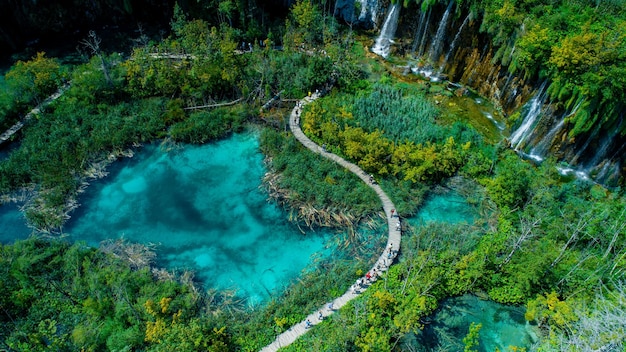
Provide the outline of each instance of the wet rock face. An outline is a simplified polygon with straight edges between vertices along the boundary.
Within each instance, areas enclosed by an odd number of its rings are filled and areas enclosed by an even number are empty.
[[[338,0],[336,3],[334,15],[339,19],[344,21],[348,23],[354,22],[358,14],[355,15],[355,10],[354,1],[346,0]]]
[[[507,114],[519,109],[529,98],[537,82],[529,82],[508,73],[507,66],[499,60],[494,64],[496,49],[492,47],[490,38],[480,31],[481,19],[475,18],[466,9],[457,14],[455,8],[449,4],[436,4],[425,11],[406,11],[402,16],[402,22],[399,27],[396,36],[402,44],[394,48],[397,55],[409,55],[417,59],[418,71],[426,71],[437,77],[446,77],[451,81],[461,83],[476,90],[481,95],[487,97]]]
[[[372,29],[380,27],[378,22],[380,21],[380,14],[382,6],[382,0],[337,0],[336,2],[334,15],[339,19],[360,29]]]
[[[395,37],[395,42],[389,49],[392,55],[408,57],[410,61],[410,70],[434,81],[445,79],[473,88],[480,95],[487,98],[507,116],[520,115],[511,126],[511,147],[524,156],[539,161],[552,155],[569,166],[564,171],[608,185],[616,185],[624,171],[626,144],[616,131],[624,130],[625,119],[619,119],[614,126],[599,124],[589,131],[574,137],[569,134],[573,127],[566,117],[575,114],[576,107],[566,110],[562,105],[551,103],[549,98],[533,99],[542,86],[548,87],[550,83],[509,73],[509,67],[515,47],[500,47],[492,45],[492,38],[481,30],[482,19],[479,14],[471,14],[468,9],[456,9],[448,2],[435,4],[424,11],[420,9],[403,12]],[[530,105],[536,105],[532,110]]]

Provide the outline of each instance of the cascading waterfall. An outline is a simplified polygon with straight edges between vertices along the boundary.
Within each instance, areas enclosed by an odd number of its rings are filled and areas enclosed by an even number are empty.
[[[604,183],[611,180],[617,180],[620,175],[621,165],[620,158],[623,154],[624,149],[626,148],[626,144],[622,144],[618,150],[609,158],[603,162],[595,177],[596,181]]]
[[[462,31],[469,21],[470,15],[471,14],[468,14],[462,23],[454,38],[446,55],[444,61],[440,67],[440,70],[443,70],[444,66],[446,65],[458,42]]]
[[[608,184],[615,183],[620,176],[621,164],[620,160],[623,151],[626,147],[626,143],[618,144],[619,129],[611,129],[605,132],[600,128],[596,128],[586,138],[583,144],[577,148],[575,154],[566,155],[561,161],[568,165],[557,165],[557,170],[563,175],[573,175],[580,179]],[[547,84],[544,82],[531,100],[527,103],[525,116],[519,128],[513,132],[509,139],[512,148],[525,157],[541,163],[549,153],[551,148],[559,143],[555,143],[555,138],[564,133],[563,129],[569,117],[575,114],[582,104],[577,104],[572,111],[563,114],[549,129],[542,137],[538,121],[542,116],[541,112],[544,106],[550,104],[545,102],[546,96],[545,88]],[[525,153],[522,149],[528,149],[528,144],[537,143],[531,147],[529,152]],[[622,124],[621,120],[618,125]]]
[[[512,147],[517,150],[521,147],[526,138],[532,133],[535,123],[541,112],[545,98],[545,91],[546,83],[544,81],[535,95],[528,104],[529,108],[519,128],[517,129],[511,134],[510,141]]]
[[[593,156],[589,161],[581,163],[584,165],[582,167],[585,172],[590,173],[594,169],[598,167],[603,161],[608,164],[611,162],[611,158],[608,158],[608,154],[610,149],[610,146],[614,143],[615,139],[619,133],[619,129],[613,129],[608,135],[601,139],[601,143],[599,148],[595,149]]]
[[[418,56],[422,56],[423,55],[426,48],[426,44],[425,44],[427,36],[429,24],[431,16],[431,9],[429,8],[426,13],[426,22],[422,30],[421,34],[421,38],[419,44],[419,51]]]
[[[441,49],[446,30],[449,15],[450,15],[452,7],[455,1],[450,1],[450,2],[439,24],[437,31],[430,48],[429,57],[433,62],[437,62]]]
[[[420,42],[419,39],[423,36],[422,31],[423,31],[425,27],[426,17],[426,12],[421,11],[419,23],[414,37],[411,54],[413,55],[418,48],[417,47]]]
[[[359,20],[364,20],[368,12],[367,3],[368,5],[368,0],[359,0],[359,2],[361,5],[361,9],[360,13],[358,17]]]
[[[538,161],[542,161],[549,150],[553,140],[557,133],[561,130],[565,123],[565,119],[566,118],[562,117],[557,124],[554,125],[547,134],[543,137],[539,143],[531,149],[528,155],[531,158]]]
[[[575,114],[581,105],[582,101],[581,100],[574,108],[570,113],[564,114],[562,116],[559,120],[540,141],[531,150],[529,154],[530,157],[535,160],[542,161],[545,157],[549,150],[555,137],[561,130],[565,124],[566,119]]]
[[[377,11],[378,7],[378,0],[358,0],[361,5],[361,10],[358,17],[358,21],[365,21],[370,14],[369,19],[372,23],[376,22]]]
[[[380,33],[379,37],[376,40],[375,44],[371,51],[385,58],[389,55],[391,46],[395,33],[399,16],[400,8],[400,4],[396,3],[391,6],[388,12],[388,14]]]

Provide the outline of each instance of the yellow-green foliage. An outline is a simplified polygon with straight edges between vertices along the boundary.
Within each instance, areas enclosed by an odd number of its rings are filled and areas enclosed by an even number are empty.
[[[64,76],[59,63],[57,59],[46,57],[44,52],[39,52],[30,61],[18,61],[7,73],[5,77],[6,83],[11,90],[16,101],[23,104],[39,103],[44,98],[53,93],[61,84],[61,80]]]
[[[525,314],[526,320],[535,321],[540,325],[550,324],[550,326],[564,328],[569,323],[576,320],[576,316],[573,312],[573,308],[567,300],[560,300],[557,293],[553,291],[545,295],[538,294],[536,299],[530,300],[527,304],[527,310]]]
[[[381,115],[377,117],[376,125],[392,125],[403,119],[403,124],[414,125],[416,130],[432,132],[406,133],[397,133],[395,137],[406,136],[402,139],[392,139],[387,132],[372,126],[363,127],[364,121],[363,117],[357,117],[344,105],[334,100],[324,103],[314,103],[308,105],[302,115],[303,131],[321,144],[325,144],[328,149],[343,155],[356,163],[367,172],[382,176],[391,176],[403,181],[414,183],[423,182],[430,182],[454,175],[461,166],[465,155],[468,155],[472,143],[468,141],[459,146],[453,136],[442,137],[443,129],[435,126],[432,119],[420,120],[413,116],[398,117]],[[378,87],[375,93],[390,92],[387,98],[395,96],[399,101],[389,100],[395,110],[403,111],[403,103],[412,107],[414,103],[408,98],[404,98],[399,90]],[[422,140],[419,136],[428,136],[427,141],[417,143],[413,140],[405,139],[414,136],[418,140]],[[360,113],[369,114],[368,110],[359,109]],[[380,107],[384,112],[391,107]],[[426,104],[421,99],[419,104]]]

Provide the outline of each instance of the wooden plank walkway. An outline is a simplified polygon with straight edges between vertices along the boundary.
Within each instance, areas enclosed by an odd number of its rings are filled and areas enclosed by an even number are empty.
[[[58,98],[70,87],[68,82],[61,87],[53,94],[46,99],[41,103],[34,108],[23,118],[15,124],[10,128],[0,135],[0,144],[5,142],[14,134],[18,131],[33,117],[39,114],[43,108],[51,103]]]
[[[392,216],[391,210],[395,208],[394,204],[377,183],[372,183],[369,175],[357,166],[334,154],[328,152],[305,136],[300,127],[299,121],[301,109],[297,105],[291,112],[289,122],[290,128],[296,139],[313,152],[321,155],[335,162],[348,169],[360,178],[376,192],[382,203],[388,222],[388,238],[386,248],[369,272],[385,272],[392,263],[400,247],[401,237],[400,219]],[[278,336],[272,343],[261,350],[263,352],[275,351],[292,343],[299,337],[304,334],[336,310],[342,307],[366,289],[368,285],[360,286],[355,282],[350,289],[341,296],[325,304],[307,317]],[[317,92],[310,97],[306,97],[300,101],[302,107],[318,98]],[[322,312],[322,320],[319,319],[319,312]],[[361,277],[357,282],[367,280]]]

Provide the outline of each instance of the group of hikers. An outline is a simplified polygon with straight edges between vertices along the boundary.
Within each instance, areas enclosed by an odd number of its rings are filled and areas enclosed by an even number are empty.
[[[387,270],[399,251],[393,249],[393,244],[390,243],[376,265],[372,270],[367,272],[365,276],[358,279],[356,281],[350,288],[350,292],[354,294],[360,294],[363,290],[376,281],[381,273]],[[294,111],[296,125],[299,125],[303,106],[304,105],[302,101],[297,101]],[[397,231],[401,231],[402,227],[399,216],[395,209],[391,209],[390,216],[392,218],[397,217],[396,228]],[[377,183],[373,175],[368,175],[369,183],[373,185]],[[309,319],[305,319],[305,329],[311,328],[313,325]],[[320,323],[324,318],[323,312],[320,310],[317,317]],[[334,311],[332,301],[328,306],[329,311]],[[325,144],[324,143],[321,148],[323,152],[328,152]],[[315,93],[315,97],[319,96],[320,92],[316,89]],[[311,97],[311,93],[309,91],[309,97]]]
[[[380,260],[377,264],[372,270],[367,272],[365,276],[358,279],[356,281],[350,288],[350,292],[354,294],[359,294],[366,288],[377,280],[379,275],[389,267],[393,259],[397,254],[397,250],[394,250],[392,242],[390,243],[385,251],[386,259],[383,258],[382,263]],[[305,328],[308,329],[313,326],[312,322],[308,318],[305,321]],[[324,318],[322,310],[320,310],[317,317],[320,323]],[[329,311],[334,311],[333,302],[332,301],[328,306]]]

